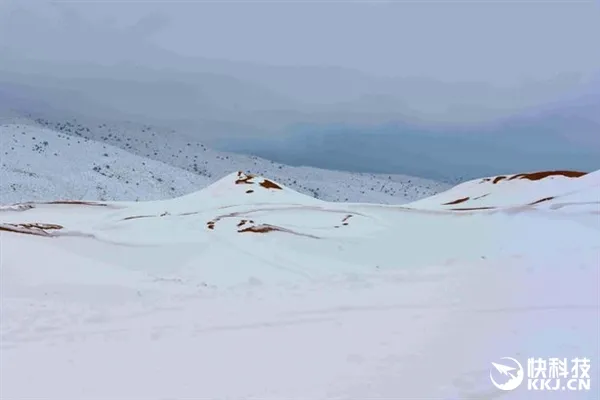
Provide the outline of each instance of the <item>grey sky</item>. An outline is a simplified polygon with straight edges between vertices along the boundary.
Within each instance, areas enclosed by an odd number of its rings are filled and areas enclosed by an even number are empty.
[[[571,0],[550,1],[533,0],[392,1],[200,1],[84,0],[53,2],[37,0],[0,0],[0,107],[17,105],[61,118],[70,114],[98,120],[132,121],[184,131],[208,143],[244,151],[258,147],[308,164],[342,169],[350,166],[319,164],[345,145],[348,154],[365,153],[364,163],[389,171],[406,171],[409,166],[397,164],[414,160],[414,154],[430,154],[437,147],[454,162],[456,157],[490,164],[497,153],[498,170],[513,168],[532,169],[560,164],[562,168],[596,168],[599,150],[600,64],[600,2]],[[313,154],[313,132],[327,132],[330,147],[320,156]],[[371,135],[371,143],[384,143],[381,149],[365,150],[363,135]],[[475,142],[465,147],[465,135]],[[448,169],[442,163],[428,168]]]
[[[560,73],[575,73],[587,76],[600,70],[600,53],[597,49],[600,36],[600,6],[598,1],[565,0],[561,1],[504,0],[418,1],[280,1],[120,1],[85,0],[69,2],[53,2],[54,6],[66,10],[70,8],[89,18],[106,21],[112,20],[115,25],[131,25],[145,18],[138,31],[165,47],[181,54],[273,64],[302,65],[332,65],[350,67],[377,74],[426,77],[449,81],[484,81],[497,84],[514,83],[528,79],[540,80],[551,79]],[[22,0],[17,3],[42,11],[43,2]]]
[[[260,2],[187,3],[169,4],[165,10],[172,19],[171,25],[157,37],[164,46],[187,54],[285,64],[327,64],[353,67],[369,72],[400,76],[424,76],[444,80],[481,80],[500,83],[530,78],[547,79],[564,72],[589,74],[600,69],[600,52],[597,47],[600,36],[600,8],[597,3],[572,0],[557,2],[506,1],[502,3],[485,1],[465,1],[431,2],[426,0],[417,2],[373,3],[330,2],[288,3]]]
[[[192,111],[200,107],[210,116],[252,124],[276,122],[274,128],[305,119],[310,113],[312,120],[353,122],[397,120],[426,120],[438,123],[483,121],[558,100],[585,90],[589,80],[600,76],[600,4],[596,1],[467,0],[457,1],[290,1],[202,1],[80,0],[74,1],[4,0],[0,5],[0,71],[10,71],[3,79],[14,84],[18,72],[23,83],[34,73],[60,75],[71,82],[54,82],[60,89],[68,87],[100,102],[98,93],[105,93],[110,104],[115,96],[130,105],[134,100],[124,100],[134,89],[115,84],[127,93],[106,90],[111,84],[99,80],[130,81],[144,75],[147,82],[177,82],[170,93]],[[135,99],[136,113],[155,114],[156,108],[145,109],[146,97]],[[123,61],[143,67],[147,75],[123,67]],[[277,115],[247,114],[256,111],[285,111]],[[72,78],[83,78],[96,81],[97,88],[89,82],[83,85]],[[308,68],[304,66],[337,66],[352,69]],[[260,65],[286,65],[294,68],[272,69]],[[153,107],[174,107],[173,103],[157,104]],[[85,70],[75,64],[87,63]]]

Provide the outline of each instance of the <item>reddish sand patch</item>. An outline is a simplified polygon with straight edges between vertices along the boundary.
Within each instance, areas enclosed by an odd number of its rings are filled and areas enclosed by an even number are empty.
[[[129,220],[145,218],[150,218],[155,216],[147,215],[143,215],[141,216],[131,216],[123,218],[122,220]]]
[[[491,182],[494,184],[496,184],[502,180],[506,179],[508,177],[504,176],[498,176]]]
[[[15,204],[11,206],[8,206],[8,210],[15,211],[15,208],[18,208],[17,211],[22,211],[28,209],[34,208],[38,205],[79,205],[101,207],[105,207],[115,209],[123,208],[125,206],[114,204],[110,204],[99,202],[89,201],[67,200],[54,200],[56,201],[40,202],[31,202]],[[1,207],[0,211],[6,211],[6,207]]]
[[[178,214],[176,215],[180,216],[195,215],[199,213],[200,212],[195,211],[193,212],[187,212]]]
[[[0,206],[0,212],[5,211],[24,211],[29,210],[35,208],[33,204],[13,204],[15,205],[4,206]]]
[[[58,230],[63,229],[63,226],[55,224],[33,223],[26,223],[22,224],[0,224],[0,231],[6,231],[10,232],[28,234],[42,236],[49,236],[52,234],[46,231],[49,230]]]
[[[151,218],[162,217],[170,215],[167,211],[164,212],[157,216],[155,215],[148,215],[132,216],[126,217],[121,220],[125,221],[123,220],[129,220],[147,218]],[[186,213],[184,214],[179,214],[182,215],[188,215],[193,213]]]
[[[485,210],[494,209],[497,207],[475,207],[471,208],[456,208],[450,209],[453,211],[466,211]]]
[[[241,171],[237,171],[239,172],[237,174],[238,178],[235,182],[235,184],[253,184],[253,182],[249,182],[256,177],[254,176],[256,175],[249,174],[245,174]]]
[[[21,226],[28,229],[35,228],[47,230],[56,229],[63,229],[63,226],[56,224],[35,223],[25,223],[21,224],[16,225]]]
[[[264,179],[264,181],[260,183],[260,187],[261,186],[268,189],[277,189],[281,190],[282,189],[280,186],[273,182],[267,179]]]
[[[244,228],[237,231],[239,233],[266,233],[275,231],[317,239],[321,239],[318,237],[313,235],[300,233],[278,226],[267,224],[262,224],[258,225],[255,225]],[[253,210],[241,212],[235,212],[219,216],[215,218],[207,223],[208,229],[214,229],[215,224],[221,220],[227,218],[231,218],[240,217],[252,212],[261,212],[266,210],[264,209],[257,210]],[[254,220],[248,219],[241,219],[237,226],[239,228],[247,224],[255,224]],[[275,211],[279,209],[271,209]]]
[[[241,215],[244,213],[238,212],[234,212],[232,213],[219,216],[218,216],[211,221],[207,222],[209,229],[214,229],[215,224],[221,220],[221,219],[228,218],[236,217]]]
[[[531,203],[528,205],[534,205],[539,204],[543,202],[549,201],[554,199],[554,197],[546,197]]]
[[[299,236],[309,237],[310,238],[319,239],[319,237],[313,235],[305,234],[297,232],[284,228],[268,224],[260,224],[262,225],[252,226],[237,231],[240,233],[257,233],[280,232],[287,233]]]
[[[230,218],[241,217],[248,217],[248,214],[267,211],[281,211],[282,209],[278,207],[267,207],[263,208],[236,212],[220,215],[216,217],[211,221],[209,222],[213,228],[215,224],[223,219]],[[324,211],[332,213],[344,213],[348,217],[347,211],[339,210],[325,210],[321,207],[313,206],[297,206],[284,209],[286,210],[313,210]],[[364,216],[365,215],[354,211],[354,215],[360,215]],[[248,222],[253,224],[255,222],[252,220],[248,220]],[[289,231],[289,233],[295,233],[293,231]],[[287,231],[280,228],[279,230]],[[311,237],[313,237],[309,235],[303,235]]]
[[[526,173],[518,174],[508,178],[508,180],[521,179],[526,179],[534,181],[540,180],[552,176],[562,176],[572,178],[578,178],[582,176],[587,175],[587,172],[573,171],[558,170],[556,171],[546,171],[530,173]]]
[[[469,200],[471,198],[469,197],[464,197],[466,198],[462,198],[446,203],[442,204],[444,205],[453,205],[462,203]]]
[[[281,231],[281,228],[274,226],[266,224],[262,224],[264,225],[253,226],[242,229],[237,232],[243,233],[246,232],[265,233],[275,231]]]
[[[256,175],[250,174],[246,174],[239,170],[237,174],[237,178],[234,184],[253,184],[252,179],[256,178]],[[259,185],[267,189],[277,189],[281,191],[282,187],[275,183],[265,178]],[[254,190],[249,190],[245,193],[252,193]]]
[[[99,206],[105,207],[108,205],[104,203],[93,202],[81,201],[64,200],[60,200],[58,201],[43,202],[39,204],[55,204],[76,205],[80,205]]]

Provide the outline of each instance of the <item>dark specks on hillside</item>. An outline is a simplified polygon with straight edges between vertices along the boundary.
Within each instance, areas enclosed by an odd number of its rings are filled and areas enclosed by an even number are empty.
[[[234,170],[251,170],[259,175],[268,177],[292,189],[309,196],[329,201],[337,201],[390,203],[400,203],[432,195],[451,186],[432,181],[396,175],[381,175],[366,173],[349,173],[319,170],[314,168],[290,167],[256,157],[218,152],[208,148],[195,137],[196,132],[175,132],[171,129],[125,122],[118,124],[87,120],[81,118],[57,119],[29,115],[29,119],[34,120],[39,125],[57,131],[70,142],[92,140],[117,147],[136,155],[165,163],[185,170],[214,182]],[[94,172],[116,176],[115,165],[110,150],[104,149],[100,156],[108,161],[95,165]],[[173,182],[167,187],[176,189],[169,191],[176,195],[184,195]],[[53,151],[52,146],[38,144],[37,151]],[[160,184],[169,184],[168,177],[152,177]]]
[[[89,139],[58,132],[47,128],[38,127],[30,124],[6,123],[0,124],[0,148],[7,149],[3,156],[0,171],[0,203],[10,203],[26,201],[52,200],[58,197],[80,199],[107,200],[147,200],[163,198],[171,198],[206,186],[209,182],[200,176],[195,180],[188,177],[193,175],[169,166],[164,166],[157,162],[138,157],[121,149]],[[180,185],[183,180],[186,184]]]

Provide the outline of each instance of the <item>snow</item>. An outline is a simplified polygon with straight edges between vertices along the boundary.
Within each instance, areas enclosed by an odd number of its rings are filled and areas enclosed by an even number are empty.
[[[526,174],[490,177],[468,181],[436,195],[410,203],[406,206],[424,209],[447,209],[496,208],[535,205],[544,208],[558,208],[569,205],[585,206],[587,210],[598,210],[600,199],[598,192],[600,185],[600,171],[589,173],[582,176],[574,177],[565,176],[562,171],[546,171],[548,176],[538,179],[545,174],[526,176]],[[532,184],[532,178],[536,184]]]
[[[58,198],[138,201],[166,199],[198,191],[232,171],[243,170],[265,175],[304,194],[330,201],[363,202],[394,204],[411,201],[431,195],[448,188],[447,184],[419,178],[397,175],[360,174],[305,167],[293,167],[277,164],[260,158],[214,151],[196,140],[177,132],[157,132],[149,127],[109,126],[102,124],[95,126],[68,121],[52,124],[42,119],[38,125],[30,120],[0,119],[0,203],[53,200]]]
[[[270,177],[252,176],[246,171],[233,171],[205,188],[176,198],[144,202],[30,203],[0,208],[1,279],[1,399],[148,399],[223,398],[299,399],[314,398],[405,398],[456,399],[473,398],[540,399],[598,399],[598,312],[600,235],[598,171],[578,178],[550,177],[539,180],[512,180],[503,185],[469,182],[433,197],[409,204],[391,205],[327,202],[302,194]],[[591,392],[527,392],[526,383],[512,392],[501,393],[489,380],[491,363],[506,356],[518,358],[524,366],[528,357],[589,357],[592,361]],[[493,190],[488,203],[494,210],[451,210],[442,203]],[[550,195],[574,203],[584,200],[586,207],[548,207],[547,203],[528,204]],[[29,224],[55,224],[53,229],[45,228]]]
[[[193,191],[208,185],[211,181],[206,177],[191,173],[159,162],[134,155],[124,150],[83,138],[70,136],[47,129],[28,125],[6,124],[0,126],[0,149],[2,153],[0,172],[0,200],[4,203],[9,203],[36,200],[53,200],[57,198],[80,199],[109,199],[117,197],[133,200],[165,198],[175,196],[182,190]]]

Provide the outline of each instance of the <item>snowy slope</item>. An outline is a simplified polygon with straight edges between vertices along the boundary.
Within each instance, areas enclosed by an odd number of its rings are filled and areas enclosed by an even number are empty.
[[[2,399],[98,399],[266,398],[271,399],[342,398],[491,399],[598,399],[598,383],[593,372],[598,364],[598,301],[600,225],[596,209],[574,211],[572,207],[547,208],[541,203],[522,208],[525,191],[543,196],[580,192],[600,196],[600,189],[595,179],[566,178],[555,181],[553,192],[541,181],[524,180],[519,188],[502,194],[503,207],[492,210],[453,211],[430,207],[332,203],[305,196],[276,181],[240,171],[228,175],[200,191],[172,199],[150,202],[88,202],[28,203],[0,208],[1,279],[1,343]],[[592,359],[591,392],[527,392],[526,383],[513,392],[501,392],[490,384],[490,362],[513,356],[526,365],[526,357],[587,357]],[[469,184],[448,195],[463,194]]]
[[[532,173],[490,177],[468,181],[436,195],[407,204],[407,207],[426,209],[467,210],[478,209],[492,209],[522,206],[533,206],[555,209],[563,207],[574,207],[578,210],[598,210],[600,202],[599,190],[600,186],[600,171],[589,173],[574,171],[541,171]]]
[[[197,190],[210,184],[209,178],[173,167],[160,162],[136,156],[124,150],[79,137],[70,136],[47,129],[43,129],[26,125],[10,124],[0,126],[0,148],[1,153],[0,180],[0,203],[10,203],[28,200],[53,200],[58,198],[77,199],[120,199],[143,200],[166,198]]]
[[[160,131],[148,126],[110,125],[103,123],[85,125],[71,121],[51,123],[40,118],[36,124],[28,120],[17,120],[7,117],[0,126],[0,145],[2,164],[0,168],[1,201],[6,203],[37,199],[48,200],[58,197],[115,200],[133,199],[148,200],[171,197],[198,190],[234,170],[250,170],[270,177],[302,193],[328,201],[366,202],[392,204],[416,200],[449,188],[447,184],[408,176],[363,174],[324,170],[310,167],[290,167],[255,157],[214,151],[208,148],[196,139],[185,136],[179,132]],[[71,174],[65,180],[64,171],[84,171],[79,180]],[[27,190],[18,189],[20,185],[27,185]],[[137,182],[136,176],[141,176],[142,182]]]

